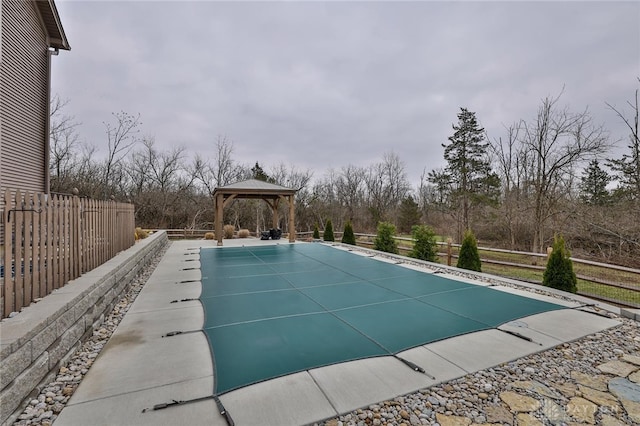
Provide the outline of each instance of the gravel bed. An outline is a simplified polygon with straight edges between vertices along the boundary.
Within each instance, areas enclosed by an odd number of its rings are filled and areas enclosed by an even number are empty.
[[[437,414],[468,418],[475,424],[499,424],[515,424],[507,414],[501,423],[487,417],[495,417],[495,408],[502,405],[500,396],[503,392],[514,391],[530,396],[540,401],[541,410],[534,411],[533,416],[543,425],[572,424],[571,420],[557,421],[555,412],[565,411],[563,401],[569,398],[562,395],[561,389],[577,386],[576,373],[597,377],[603,373],[595,367],[609,361],[617,360],[624,354],[637,354],[640,349],[640,334],[637,322],[621,318],[623,325],[591,335],[577,341],[563,344],[551,349],[475,373],[410,394],[369,406],[315,425],[333,426],[396,425],[438,425]],[[616,417],[622,424],[631,425],[636,423],[619,410],[609,410],[605,407],[600,407],[598,415]],[[546,398],[543,393],[527,392],[525,383],[537,382],[545,385],[551,394],[558,394],[558,398]],[[551,405],[550,400],[557,401]]]

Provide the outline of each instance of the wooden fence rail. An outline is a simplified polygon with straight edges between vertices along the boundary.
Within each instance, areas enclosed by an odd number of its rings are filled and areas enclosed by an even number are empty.
[[[132,246],[135,242],[134,231],[135,227],[134,208],[133,204],[79,198],[75,196],[24,193],[7,190],[4,195],[4,205],[0,230],[0,243],[2,247],[0,258],[0,317],[4,318],[33,302],[110,259],[119,252]]]
[[[636,269],[575,258],[571,258],[578,281],[578,294],[583,295],[624,306],[640,308],[640,269]],[[533,283],[541,284],[547,260],[547,253],[540,253],[522,252],[496,248],[478,247],[481,258],[483,272]],[[452,265],[452,259],[455,266],[460,244],[437,242],[440,249],[445,251],[438,253],[441,263]],[[408,254],[413,244],[413,239],[408,237],[393,237],[398,243],[400,254]],[[356,233],[357,244],[366,247],[373,247],[376,234],[368,234]],[[301,238],[310,237],[312,232],[298,232],[297,236]],[[337,242],[342,234],[341,232],[334,232]]]

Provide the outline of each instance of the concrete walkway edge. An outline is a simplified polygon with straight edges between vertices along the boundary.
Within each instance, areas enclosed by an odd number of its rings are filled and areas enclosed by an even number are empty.
[[[135,243],[132,247],[119,253],[107,262],[85,274],[22,310],[18,315],[0,321],[0,425],[11,424],[23,409],[23,405],[39,386],[49,380],[83,340],[87,338],[100,323],[105,313],[110,312],[122,294],[156,252],[168,243],[166,232],[161,231]]]

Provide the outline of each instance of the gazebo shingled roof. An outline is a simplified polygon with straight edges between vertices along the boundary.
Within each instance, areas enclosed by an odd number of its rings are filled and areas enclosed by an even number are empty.
[[[223,245],[222,241],[223,211],[225,206],[234,199],[262,199],[272,208],[273,216],[273,227],[276,228],[278,223],[278,210],[279,202],[282,198],[289,203],[289,242],[295,242],[295,202],[294,198],[297,190],[255,179],[249,179],[249,180],[238,182],[224,186],[215,188],[213,195],[216,207],[215,230],[218,246]]]

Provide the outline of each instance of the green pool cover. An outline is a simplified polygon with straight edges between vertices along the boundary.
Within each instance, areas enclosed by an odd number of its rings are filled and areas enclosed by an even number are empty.
[[[210,343],[214,360],[215,393],[220,394],[254,383],[304,370],[357,359],[396,354],[404,350],[458,335],[493,328],[515,319],[564,307],[405,268],[320,244],[282,244],[284,245],[205,249],[201,250],[202,293],[200,298],[205,311],[204,331]]]

